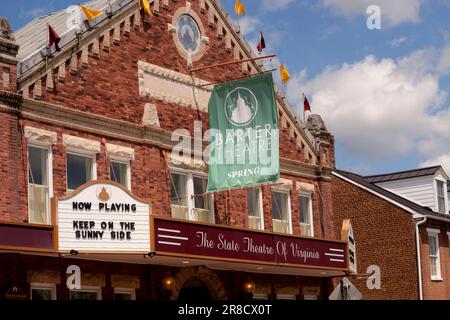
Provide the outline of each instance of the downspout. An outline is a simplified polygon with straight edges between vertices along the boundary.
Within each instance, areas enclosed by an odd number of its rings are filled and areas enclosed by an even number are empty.
[[[416,246],[417,264],[418,274],[419,294],[419,300],[423,300],[423,292],[422,275],[421,262],[420,241],[419,226],[423,224],[427,221],[427,217],[422,215],[415,215],[414,214],[413,219],[423,218],[422,219],[421,221],[417,221],[415,225],[416,241]]]

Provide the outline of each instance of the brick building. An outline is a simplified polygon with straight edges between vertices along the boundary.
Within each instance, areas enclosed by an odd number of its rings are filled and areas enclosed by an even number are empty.
[[[447,186],[448,178],[441,166],[366,177],[343,171],[333,171],[333,207],[335,227],[339,226],[341,219],[351,219],[353,226],[356,243],[358,274],[365,274],[370,266],[379,266],[381,274],[381,288],[369,289],[366,277],[351,277],[350,280],[363,295],[365,299],[430,299],[450,299],[450,219],[448,207]]]
[[[252,61],[190,74],[189,68],[254,57],[254,53],[217,0],[151,1],[154,13],[152,19],[144,13],[137,0],[96,0],[88,3],[87,7],[106,11],[91,22],[83,19],[77,23],[77,7],[38,18],[13,34],[3,27],[0,43],[0,70],[2,74],[0,92],[1,159],[0,218],[0,294],[2,298],[103,299],[147,299],[199,297],[203,298],[234,299],[243,297],[243,285],[255,285],[254,298],[325,299],[332,288],[332,277],[345,275],[348,269],[344,242],[336,238],[332,222],[331,170],[334,166],[334,138],[325,128],[319,116],[310,117],[308,127],[296,118],[283,98],[277,95],[280,129],[280,151],[281,181],[277,184],[204,196],[208,169],[204,162],[188,158],[179,165],[171,151],[176,142],[171,139],[172,131],[179,129],[193,142],[199,142],[194,137],[208,128],[207,104],[213,83],[224,82],[262,72],[262,64]],[[86,208],[90,188],[96,183],[103,186],[93,199],[105,208],[128,208],[129,202],[136,201],[138,211],[148,203],[151,208],[150,226],[139,236],[151,238],[150,251],[143,254],[103,245],[104,252],[85,251],[65,238],[61,217],[65,214],[64,201],[73,201],[72,215]],[[183,241],[188,238],[159,234],[163,231],[175,232],[195,230],[228,235],[236,242],[251,236],[272,243],[307,244],[310,248],[338,250],[338,258],[324,263],[305,257],[302,262],[280,263],[274,253],[259,262],[257,253],[252,259],[237,255],[171,253],[166,241],[156,241],[155,237]],[[81,289],[69,290],[66,285],[67,269],[71,264],[81,268]],[[88,226],[93,216],[86,210],[85,218],[73,222],[73,228],[84,228],[78,235],[97,236]],[[61,52],[47,47],[48,23],[59,33]],[[110,194],[121,195],[123,203],[109,204]],[[136,246],[146,249],[147,241]],[[330,257],[320,252],[321,260]]]

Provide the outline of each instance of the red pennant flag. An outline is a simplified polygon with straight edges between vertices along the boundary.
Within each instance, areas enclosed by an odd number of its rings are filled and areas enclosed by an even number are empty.
[[[266,47],[265,40],[263,36],[263,34],[261,31],[260,36],[260,40],[257,46],[257,49],[260,55],[262,52]]]
[[[304,109],[305,113],[307,111],[311,111],[311,107],[309,102],[305,94],[304,97]]]
[[[61,39],[60,38],[56,31],[49,25],[48,24],[49,32],[49,45],[50,47],[54,45],[57,52],[61,51],[60,50],[59,43]]]

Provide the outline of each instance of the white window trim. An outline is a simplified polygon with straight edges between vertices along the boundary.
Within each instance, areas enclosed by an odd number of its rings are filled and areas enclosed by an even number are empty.
[[[100,142],[75,136],[72,136],[63,134],[63,143],[66,148],[67,152],[71,151],[83,153],[92,154],[91,155],[100,153]]]
[[[291,234],[293,233],[292,230],[293,230],[292,225],[292,221],[291,204],[291,200],[290,191],[287,190],[283,188],[279,188],[276,187],[272,188],[272,192],[287,194],[287,208],[288,212],[287,213],[288,225],[288,229],[287,234]],[[273,220],[273,212],[271,212],[271,216]]]
[[[106,147],[109,157],[112,158],[122,159],[124,161],[130,161],[135,160],[135,152],[133,148],[126,147],[113,144],[110,144],[106,143]]]
[[[57,143],[57,133],[55,132],[37,128],[26,126],[24,128],[24,135],[27,140],[28,143],[34,145],[38,145],[47,147],[51,147],[53,145]]]
[[[102,291],[100,287],[88,286],[82,286],[82,288],[78,290],[79,289],[69,290],[72,292],[93,292],[97,293],[97,301],[102,300]]]
[[[258,190],[259,199],[258,203],[260,216],[259,215],[260,221],[260,230],[264,231],[265,229],[264,219],[263,204],[263,195],[261,187],[257,187],[256,189]],[[247,211],[247,215],[248,217],[248,213]]]
[[[110,162],[114,162],[122,164],[125,164],[127,167],[127,172],[126,187],[130,192],[131,190],[131,161],[127,159],[116,157],[110,157]],[[110,179],[112,174],[111,169],[111,164],[108,169],[108,172]]]
[[[428,237],[434,237],[436,240],[436,247],[437,251],[436,256],[437,256],[436,267],[436,275],[435,276],[431,275],[431,269],[430,272],[431,280],[434,281],[442,281],[441,265],[440,252],[440,247],[439,238],[440,230],[427,228]],[[428,257],[430,258],[431,254],[429,249]],[[431,258],[430,260],[430,268],[431,266]],[[430,248],[429,240],[428,244]]]
[[[204,179],[208,180],[208,174],[199,172],[199,173],[181,169],[177,168],[173,168],[169,167],[169,173],[172,173],[181,175],[185,175],[187,179],[186,180],[187,185],[186,188],[187,197],[186,201],[188,210],[188,215],[189,221],[195,221],[195,200],[192,196],[194,193],[194,183],[193,178],[195,177]],[[214,194],[210,194],[209,198],[210,212],[210,223],[215,224],[214,198]]]
[[[46,225],[52,225],[51,218],[51,199],[53,196],[53,155],[52,146],[47,144],[36,144],[28,144],[27,150],[27,159],[29,160],[29,150],[28,148],[31,147],[47,150],[47,166],[48,174],[47,172],[48,178],[48,187],[49,189],[48,194],[49,196],[47,200],[48,201],[47,205],[46,220],[47,221]],[[29,180],[29,162],[28,160],[27,167],[27,195],[29,200],[28,188]],[[28,212],[28,218],[29,216],[29,210]]]
[[[50,290],[52,293],[52,299],[50,300],[57,300],[56,293],[56,284],[42,283],[31,283],[30,286],[30,301],[32,298],[32,293],[33,289],[40,290]]]
[[[131,288],[114,288],[114,294],[130,294],[131,296],[131,300],[136,300],[136,298],[135,289]]]
[[[84,151],[82,150],[68,149],[66,153],[66,188],[67,192],[71,192],[75,190],[70,190],[68,187],[68,176],[67,157],[69,154],[72,155],[84,157],[88,158],[92,158],[92,168],[91,166],[92,174],[92,179],[91,181],[97,180],[97,167],[96,158],[97,154],[95,153]]]
[[[311,235],[308,236],[310,237],[314,237],[314,224],[313,217],[312,198],[312,193],[300,192],[298,196],[298,198],[303,197],[308,197],[309,199],[309,215],[311,230]],[[298,199],[299,210],[300,211],[300,199]],[[301,225],[301,217],[300,215],[299,219]],[[301,215],[301,214],[299,211],[300,214]]]
[[[427,229],[427,233],[432,234],[440,234],[440,229],[427,228],[426,231]]]
[[[261,230],[265,230],[264,218],[264,214],[263,197],[262,188],[259,187],[258,189],[259,191],[259,202],[260,212],[261,226]]]

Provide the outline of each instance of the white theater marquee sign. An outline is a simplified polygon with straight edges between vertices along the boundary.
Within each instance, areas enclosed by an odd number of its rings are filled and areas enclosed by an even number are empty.
[[[148,253],[150,249],[150,208],[149,204],[137,199],[120,185],[109,181],[93,181],[81,187],[65,198],[55,198],[54,203],[58,228],[58,244],[60,252],[75,250],[82,252],[108,253],[112,252],[141,253]]]

